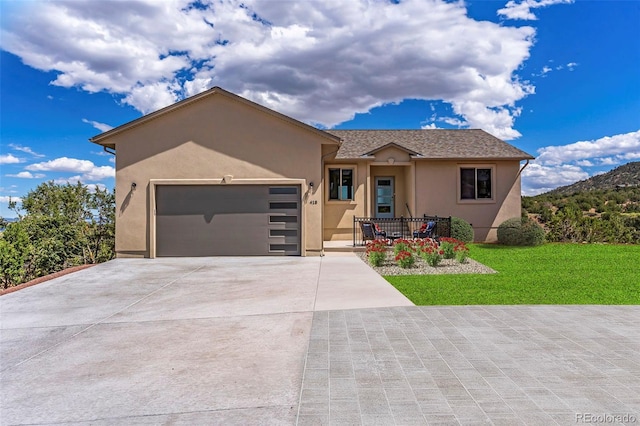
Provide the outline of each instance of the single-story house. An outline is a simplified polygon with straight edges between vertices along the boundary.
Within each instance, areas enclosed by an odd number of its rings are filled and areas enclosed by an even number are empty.
[[[116,156],[116,252],[119,257],[245,255],[322,255],[324,241],[352,240],[354,217],[388,217],[434,215],[460,217],[473,224],[477,241],[495,241],[495,229],[503,220],[520,215],[522,160],[531,160],[532,156],[481,130],[320,130],[215,86],[208,90],[89,139]]]

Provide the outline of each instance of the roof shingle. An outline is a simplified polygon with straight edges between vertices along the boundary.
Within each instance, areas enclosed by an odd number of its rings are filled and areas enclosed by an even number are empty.
[[[363,157],[389,144],[394,144],[419,154],[415,158],[436,159],[535,159],[531,155],[479,129],[425,129],[423,130],[327,130],[325,131],[342,139],[342,145],[336,155],[336,159],[355,159]]]

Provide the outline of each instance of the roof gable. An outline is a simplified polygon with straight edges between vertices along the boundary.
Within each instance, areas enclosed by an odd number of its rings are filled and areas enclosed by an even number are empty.
[[[420,156],[419,153],[398,144],[394,142],[390,142],[386,144],[378,147],[370,151],[363,154],[362,156],[374,156],[381,151],[385,150],[389,148],[397,148],[405,152],[410,156]]]
[[[162,117],[180,108],[182,108],[212,96],[224,96],[235,101],[243,103],[265,113],[273,116],[278,119],[282,120],[323,137],[330,143],[339,144],[340,142],[339,138],[323,131],[263,106],[216,86],[199,94],[195,95],[129,122],[110,130],[97,135],[89,139],[92,142],[111,148],[115,148],[115,144],[109,141],[112,137],[136,127],[145,124]]]
[[[479,129],[425,129],[421,130],[328,130],[328,132],[342,139],[342,144],[335,159],[356,159],[366,157],[388,145],[393,144],[413,153],[414,158],[435,159],[512,159],[516,160],[534,159],[531,155]]]

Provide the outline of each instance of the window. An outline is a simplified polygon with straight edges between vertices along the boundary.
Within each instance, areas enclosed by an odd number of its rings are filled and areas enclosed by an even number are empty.
[[[463,200],[486,199],[492,199],[492,168],[460,168],[460,198]]]
[[[329,200],[353,200],[353,169],[329,168]]]

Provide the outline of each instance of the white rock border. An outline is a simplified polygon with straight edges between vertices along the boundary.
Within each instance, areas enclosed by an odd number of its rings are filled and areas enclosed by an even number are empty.
[[[448,274],[492,274],[498,272],[472,259],[468,258],[464,264],[459,263],[456,259],[443,259],[441,263],[436,267],[429,266],[419,255],[414,254],[415,264],[410,268],[400,268],[393,259],[393,251],[387,251],[387,258],[380,267],[374,267],[368,261],[366,252],[358,252],[357,255],[368,265],[382,276],[401,275],[425,275]]]

